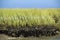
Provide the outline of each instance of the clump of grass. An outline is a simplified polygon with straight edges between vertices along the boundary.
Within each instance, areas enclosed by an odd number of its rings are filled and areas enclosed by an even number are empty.
[[[60,28],[59,23],[60,25],[60,9],[54,9],[50,8],[52,9],[0,9],[0,27],[3,27],[4,28],[8,26],[9,28],[9,26],[16,27],[26,27],[26,24],[30,25],[28,26],[30,27],[34,26],[32,25],[54,25]],[[38,26],[36,26],[36,27],[37,27]]]

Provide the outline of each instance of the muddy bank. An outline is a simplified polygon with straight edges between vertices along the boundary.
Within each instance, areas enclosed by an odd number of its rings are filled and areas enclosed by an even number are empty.
[[[46,36],[36,37],[13,37],[7,36],[2,34],[1,36],[0,34],[0,40],[60,40],[60,34],[55,36],[50,36],[44,37]]]
[[[29,26],[25,27],[16,28],[12,27],[8,27],[7,30],[0,30],[0,34],[4,34],[12,37],[21,37],[21,36],[25,37],[29,37],[33,36],[34,37],[47,36],[53,36],[58,35],[60,31],[59,28],[54,27],[56,26],[50,26],[46,25],[44,26],[40,26],[34,27],[36,26],[31,27],[27,27]]]

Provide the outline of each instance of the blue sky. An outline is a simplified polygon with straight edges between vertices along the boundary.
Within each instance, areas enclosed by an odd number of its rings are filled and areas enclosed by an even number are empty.
[[[0,0],[0,8],[60,8],[60,0]]]

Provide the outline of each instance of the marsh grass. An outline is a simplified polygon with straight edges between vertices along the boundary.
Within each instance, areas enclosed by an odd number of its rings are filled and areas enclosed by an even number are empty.
[[[27,23],[29,27],[33,27],[34,24],[37,28],[36,24],[37,25],[53,25],[59,28],[60,28],[60,24],[59,26],[60,22],[60,8],[54,9],[53,8],[49,9],[37,9],[31,8],[33,9],[0,9],[0,28],[3,28],[1,27],[6,28],[7,26],[10,27],[8,26],[13,27],[26,27],[26,25]]]

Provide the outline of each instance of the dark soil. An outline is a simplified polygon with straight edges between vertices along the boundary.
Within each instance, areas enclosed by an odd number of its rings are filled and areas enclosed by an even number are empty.
[[[20,28],[8,27],[8,29],[6,30],[0,30],[0,34],[4,34],[12,37],[20,37],[22,35],[24,37],[28,37],[32,36],[36,37],[43,36],[54,36],[60,34],[58,33],[60,30],[54,26],[52,26],[44,25],[46,26],[42,25],[44,26],[40,26],[34,27],[36,26],[30,27],[20,27]]]

